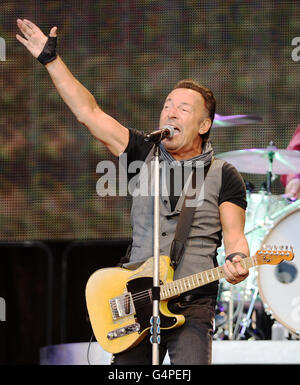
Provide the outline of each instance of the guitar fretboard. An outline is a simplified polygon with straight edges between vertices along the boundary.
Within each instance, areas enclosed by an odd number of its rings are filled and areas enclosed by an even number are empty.
[[[166,300],[176,296],[193,289],[203,286],[207,284],[218,280],[225,277],[225,275],[222,265],[202,272],[191,275],[177,280],[165,283],[160,287],[160,294],[161,300]],[[256,265],[256,257],[248,257],[241,260],[241,264],[247,269],[248,269]]]

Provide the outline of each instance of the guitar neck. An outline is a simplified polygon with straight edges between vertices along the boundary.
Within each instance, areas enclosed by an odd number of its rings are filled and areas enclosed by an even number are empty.
[[[166,300],[174,297],[186,292],[205,285],[218,280],[225,277],[225,274],[222,266],[214,268],[198,273],[179,279],[175,281],[168,282],[163,284],[160,289],[160,294],[161,300]],[[247,269],[248,269],[256,265],[256,257],[248,257],[241,260],[241,264]]]

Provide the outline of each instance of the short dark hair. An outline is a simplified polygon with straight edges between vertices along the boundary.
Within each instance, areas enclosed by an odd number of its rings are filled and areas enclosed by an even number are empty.
[[[196,81],[191,79],[183,79],[185,80],[181,80],[175,85],[174,89],[181,88],[185,88],[194,90],[200,93],[204,99],[205,106],[209,114],[209,116],[211,120],[211,126],[212,124],[214,119],[216,107],[216,101],[212,91],[208,88],[202,85]],[[205,134],[201,135],[203,142],[207,141],[209,137],[210,129]]]

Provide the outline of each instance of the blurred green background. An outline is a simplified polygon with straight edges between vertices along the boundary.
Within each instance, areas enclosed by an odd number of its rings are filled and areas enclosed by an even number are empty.
[[[130,198],[118,197],[100,198],[96,192],[96,183],[100,176],[95,169],[100,160],[113,158],[103,145],[90,135],[87,129],[77,121],[58,95],[46,71],[15,38],[17,31],[16,18],[26,18],[33,21],[47,34],[54,25],[58,26],[58,52],[73,73],[93,94],[102,108],[125,126],[143,130],[152,130],[157,127],[160,110],[165,97],[176,82],[183,78],[193,78],[212,89],[217,100],[217,114],[254,114],[262,117],[261,123],[238,127],[216,128],[212,131],[211,138],[216,153],[258,147],[266,147],[272,139],[278,148],[285,148],[300,121],[299,105],[300,63],[292,60],[292,39],[300,34],[300,1],[270,1],[163,0],[39,1],[31,0],[20,2],[3,0],[0,4],[0,35],[6,42],[6,61],[0,62],[0,240],[18,240],[121,239],[130,237]],[[265,176],[243,174],[244,179],[253,183],[258,191]],[[273,194],[281,194],[283,189],[278,178],[273,185]]]

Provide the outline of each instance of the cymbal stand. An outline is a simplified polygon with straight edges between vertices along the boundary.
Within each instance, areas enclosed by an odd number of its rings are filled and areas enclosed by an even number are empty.
[[[248,310],[246,317],[242,321],[240,324],[242,327],[240,332],[237,338],[237,340],[238,340],[245,336],[244,335],[246,330],[249,326],[251,321],[251,317],[256,299],[258,294],[258,288],[256,287],[255,286],[254,290],[250,304]]]
[[[275,147],[273,142],[271,141],[268,146],[267,149],[269,149],[268,156],[269,165],[269,169],[267,173],[267,192],[270,196],[271,192],[271,188],[273,169],[273,161],[275,153],[274,150],[276,150],[276,147]]]

